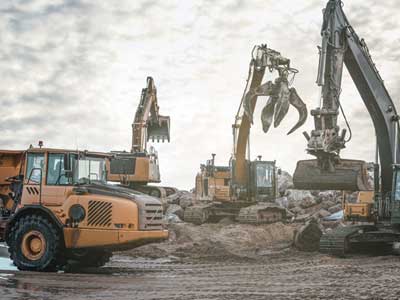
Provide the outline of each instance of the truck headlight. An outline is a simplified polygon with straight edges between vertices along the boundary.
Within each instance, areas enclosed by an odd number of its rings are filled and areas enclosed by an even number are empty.
[[[78,223],[82,221],[85,218],[86,214],[85,209],[79,204],[76,204],[72,205],[69,211],[69,216],[72,222],[74,223]]]

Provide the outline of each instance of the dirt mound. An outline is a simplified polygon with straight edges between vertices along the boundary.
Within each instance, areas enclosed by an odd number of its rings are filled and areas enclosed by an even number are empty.
[[[140,257],[149,257],[156,258],[169,256],[193,258],[256,258],[274,251],[278,251],[291,246],[296,227],[293,225],[289,225],[278,223],[256,226],[244,224],[232,224],[228,225],[220,224],[205,224],[198,226],[186,223],[170,224],[170,236],[169,240],[163,243],[152,244],[146,245],[123,253],[133,256]]]

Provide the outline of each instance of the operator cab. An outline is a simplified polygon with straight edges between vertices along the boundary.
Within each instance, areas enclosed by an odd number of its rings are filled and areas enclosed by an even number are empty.
[[[250,180],[251,182],[250,187],[250,191],[252,198],[254,197],[256,201],[273,201],[276,197],[276,165],[275,161],[261,161],[260,159],[251,162],[250,167],[250,173],[251,171]]]

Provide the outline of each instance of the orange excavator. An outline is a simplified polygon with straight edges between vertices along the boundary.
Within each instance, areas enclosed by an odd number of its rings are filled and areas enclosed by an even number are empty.
[[[284,57],[278,52],[264,45],[253,47],[246,87],[233,125],[233,151],[229,166],[215,166],[215,154],[205,165],[201,164],[201,169],[196,178],[196,186],[195,190],[196,198],[199,204],[186,209],[184,217],[185,221],[199,224],[210,221],[217,221],[222,218],[227,217],[233,218],[245,223],[267,223],[279,221],[285,218],[286,210],[281,208],[274,203],[277,196],[277,189],[276,176],[278,171],[274,161],[263,161],[260,156],[254,161],[250,161],[249,144],[249,135],[258,96],[269,96],[268,101],[262,112],[261,119],[264,133],[268,131],[273,122],[276,128],[288,112],[290,104],[294,106],[299,112],[299,121],[287,134],[291,133],[306,122],[307,114],[307,109],[294,88],[290,87],[293,77],[298,71],[290,66],[290,60]],[[278,75],[274,82],[270,81],[262,84],[262,80],[267,69],[270,73],[277,71]]]
[[[161,183],[158,154],[151,145],[148,150],[147,144],[149,140],[159,142],[170,141],[170,116],[160,116],[157,95],[157,90],[152,77],[147,77],[147,81],[146,87],[142,90],[140,100],[132,126],[132,144],[130,152],[124,151],[113,151],[111,160],[107,164],[107,180],[113,182],[118,182],[122,185],[158,198],[164,198],[177,192],[175,188],[148,185],[148,183]]]

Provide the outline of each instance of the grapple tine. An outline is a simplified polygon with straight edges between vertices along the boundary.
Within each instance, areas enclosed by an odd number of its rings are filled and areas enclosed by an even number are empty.
[[[269,97],[268,101],[264,108],[263,109],[261,114],[261,118],[262,126],[264,133],[267,133],[272,123],[274,113],[275,109],[276,99],[275,97]]]
[[[290,93],[288,85],[288,82],[285,80],[283,80],[278,83],[279,84],[277,96],[277,101],[275,109],[274,121],[274,125],[275,129],[279,125],[286,115],[289,109],[289,101]]]
[[[270,81],[267,82],[246,93],[243,105],[245,113],[248,117],[251,123],[253,123],[253,116],[251,113],[250,105],[254,97],[263,96],[270,96],[273,90],[273,83]]]
[[[299,119],[295,126],[286,134],[288,135],[292,133],[306,122],[308,114],[306,105],[298,95],[296,89],[294,88],[290,88],[290,95],[289,100],[290,104],[294,106],[297,110],[299,114]]]

